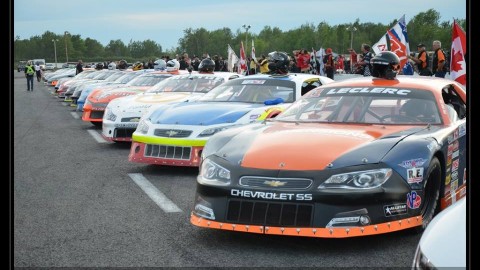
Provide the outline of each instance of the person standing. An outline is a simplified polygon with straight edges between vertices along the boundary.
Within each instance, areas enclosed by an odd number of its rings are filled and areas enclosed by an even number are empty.
[[[326,54],[325,54],[323,58],[324,68],[325,73],[327,77],[333,80],[334,78],[335,68],[334,61],[332,53],[333,53],[331,48],[327,48],[325,51]]]
[[[28,61],[26,66],[25,67],[24,71],[26,79],[27,79],[27,91],[33,91],[33,82],[35,71],[31,61]]]
[[[432,68],[432,72],[434,72],[435,77],[439,77],[444,78],[446,74],[446,70],[447,70],[445,65],[446,61],[446,57],[445,54],[441,48],[441,42],[438,40],[434,40],[432,46],[434,51],[433,55]]]
[[[76,74],[78,74],[82,72],[83,70],[83,64],[82,60],[79,60],[76,66]]]
[[[429,58],[427,53],[426,50],[426,46],[421,43],[417,45],[418,54],[417,57],[411,56],[408,57],[413,60],[416,63],[419,75],[422,76],[432,76],[432,72],[429,68],[428,66],[429,62]]]
[[[370,51],[370,47],[369,45],[364,43],[364,44],[361,45],[362,56],[362,60],[359,64],[363,66],[363,76],[371,76],[370,61],[373,57],[372,51],[371,53]]]
[[[35,71],[38,83],[39,81],[40,83],[42,76],[42,71],[39,63],[37,62],[35,65]]]
[[[268,64],[268,60],[267,60],[265,55],[263,54],[262,53],[259,65],[260,67],[260,73],[264,74],[268,74],[269,72]]]

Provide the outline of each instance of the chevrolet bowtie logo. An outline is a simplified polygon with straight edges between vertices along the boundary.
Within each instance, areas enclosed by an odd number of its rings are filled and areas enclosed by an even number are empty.
[[[166,135],[170,136],[169,137],[177,135],[179,132],[174,130],[170,130],[166,132]]]
[[[287,183],[285,182],[277,181],[273,180],[275,181],[265,181],[264,184],[267,185],[271,186],[272,187],[276,187],[283,186]]]

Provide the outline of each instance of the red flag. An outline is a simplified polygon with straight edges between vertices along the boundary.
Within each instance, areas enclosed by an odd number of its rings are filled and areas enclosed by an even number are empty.
[[[453,25],[452,36],[452,44],[450,60],[450,75],[451,79],[456,81],[466,86],[466,64],[464,56],[466,52],[466,34],[464,30],[454,21]]]
[[[247,70],[246,57],[244,48],[243,43],[244,42],[241,42],[240,53],[240,59],[238,69],[238,73],[242,74],[243,72]]]
[[[399,57],[400,61],[400,65],[403,69],[408,60],[407,55],[407,50],[406,45],[401,42],[391,31],[392,30],[388,30],[387,32],[389,36],[390,42],[390,50],[396,54]]]

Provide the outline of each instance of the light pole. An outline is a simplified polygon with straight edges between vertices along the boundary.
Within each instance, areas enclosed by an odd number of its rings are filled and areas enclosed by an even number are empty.
[[[353,26],[350,26],[346,28],[346,30],[351,32],[351,37],[350,48],[353,49],[353,34],[356,30],[357,32],[357,28]]]
[[[54,44],[54,49],[55,65],[55,69],[56,69],[58,68],[57,63],[57,55],[56,46],[56,42],[58,42],[58,39],[52,39],[52,41]]]
[[[67,42],[67,38],[66,40],[67,35],[71,34],[67,31],[65,31],[64,34],[65,45],[66,61],[68,64],[68,57]]]
[[[251,25],[244,25],[246,24],[242,25],[242,26],[246,31],[246,40],[245,49],[247,55],[248,49],[248,31],[251,27]]]

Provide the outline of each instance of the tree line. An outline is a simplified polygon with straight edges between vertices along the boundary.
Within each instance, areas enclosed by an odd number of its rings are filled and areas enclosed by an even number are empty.
[[[80,34],[72,34],[67,32],[59,34],[47,31],[40,36],[34,36],[27,39],[14,38],[14,62],[36,58],[44,58],[48,62],[55,63],[55,46],[58,63],[75,62],[82,58],[84,63],[123,59],[129,62],[154,60],[166,55],[173,57],[177,54],[188,53],[190,57],[194,55],[200,56],[207,52],[210,56],[217,55],[227,57],[227,43],[231,46],[239,56],[240,42],[248,40],[248,44],[244,44],[248,56],[251,49],[251,40],[254,40],[256,55],[267,54],[272,51],[284,51],[290,54],[293,50],[302,49],[309,50],[323,48],[332,48],[333,52],[342,54],[347,53],[351,43],[353,48],[359,52],[362,43],[373,45],[392,27],[396,24],[398,20],[394,20],[388,24],[361,23],[358,18],[354,23],[336,25],[332,26],[324,21],[316,25],[309,23],[303,24],[294,30],[284,31],[277,27],[266,26],[257,34],[245,32],[238,29],[234,32],[229,28],[225,28],[209,31],[204,28],[188,28],[183,31],[184,35],[179,39],[177,47],[165,50],[156,41],[149,39],[142,41],[130,41],[127,45],[119,39],[110,41],[105,47],[95,39],[87,38],[82,38]],[[453,20],[440,22],[440,14],[432,8],[424,12],[420,12],[407,22],[407,32],[411,51],[416,51],[416,44],[423,43],[429,45],[434,40],[440,40],[444,50],[450,50]],[[466,19],[456,18],[457,23],[466,31]],[[353,40],[351,29],[356,29],[353,33]]]

